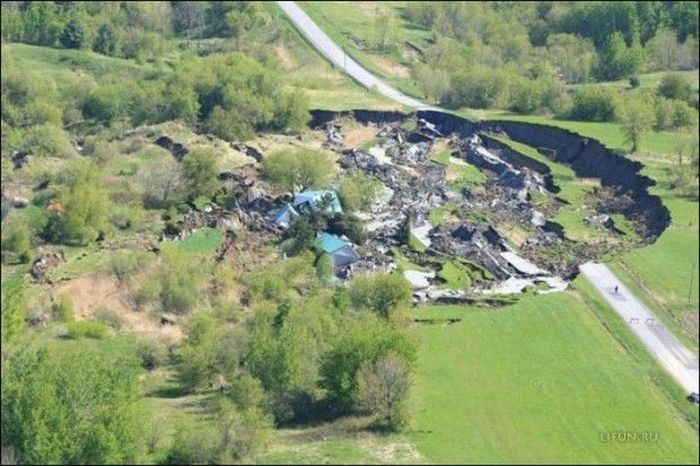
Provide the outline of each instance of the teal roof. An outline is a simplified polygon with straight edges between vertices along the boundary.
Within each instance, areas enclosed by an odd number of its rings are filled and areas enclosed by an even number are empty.
[[[298,217],[299,215],[293,207],[287,202],[282,208],[277,211],[273,218],[273,222],[278,223],[291,222],[293,217]]]
[[[330,209],[336,213],[342,213],[342,207],[335,191],[331,190],[307,190],[295,196],[294,201],[294,205],[295,207],[301,204],[308,202],[315,207],[317,203],[321,202],[322,198],[328,194],[333,198],[330,204]]]
[[[348,245],[347,243],[336,236],[326,233],[324,233],[317,237],[315,244],[327,253],[332,253]]]

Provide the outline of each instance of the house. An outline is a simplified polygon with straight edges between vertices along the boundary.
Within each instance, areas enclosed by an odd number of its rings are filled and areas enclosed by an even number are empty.
[[[327,233],[323,233],[317,237],[315,244],[319,248],[330,255],[335,269],[355,262],[360,259],[359,255],[353,250],[349,244],[338,237]]]
[[[295,218],[299,217],[299,213],[294,208],[291,204],[287,203],[276,212],[272,219],[272,223],[280,227],[284,228],[288,228],[291,224]]]
[[[305,210],[314,211],[318,211],[326,202],[325,212],[342,213],[343,211],[336,192],[332,190],[307,190],[295,196],[293,206],[300,212]]]

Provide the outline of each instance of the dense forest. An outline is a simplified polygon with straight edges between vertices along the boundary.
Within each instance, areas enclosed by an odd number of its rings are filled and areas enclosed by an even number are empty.
[[[433,42],[423,53],[424,60],[413,67],[414,77],[427,95],[450,107],[505,108],[519,113],[550,112],[560,116],[592,121],[614,121],[617,106],[622,108],[626,102],[615,103],[619,99],[612,91],[585,84],[629,78],[631,88],[639,86],[639,73],[698,69],[698,6],[696,2],[625,2],[411,2],[404,13],[412,23],[433,32]],[[692,107],[698,107],[697,93],[691,93],[689,84],[670,83],[660,95],[640,92],[630,95],[628,100],[643,100],[650,111],[658,113],[656,127],[666,129],[688,125],[693,117]],[[572,95],[567,90],[567,84],[583,85]]]

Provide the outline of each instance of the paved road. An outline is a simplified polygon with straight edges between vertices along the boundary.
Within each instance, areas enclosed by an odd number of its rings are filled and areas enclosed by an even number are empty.
[[[278,1],[277,3],[301,32],[313,45],[316,49],[339,68],[344,71],[367,88],[374,89],[385,96],[399,103],[415,109],[433,109],[435,108],[408,96],[391,87],[367,71],[349,56],[328,37],[294,1]]]
[[[698,391],[698,361],[656,318],[650,311],[629,292],[604,264],[588,263],[581,266],[581,272],[601,293],[617,313],[621,316],[650,352],[687,392]],[[297,27],[314,46],[319,51],[338,67],[367,87],[374,88],[382,94],[404,105],[417,109],[430,109],[439,110],[407,96],[394,89],[374,76],[345,54],[294,2],[278,1],[279,5]],[[619,286],[619,293],[614,293],[615,285]]]
[[[598,290],[615,311],[621,316],[650,352],[684,389],[688,393],[698,390],[698,361],[691,352],[684,347],[658,320],[652,312],[629,292],[605,265],[589,262],[580,267],[581,272]],[[620,288],[615,294],[615,286]]]

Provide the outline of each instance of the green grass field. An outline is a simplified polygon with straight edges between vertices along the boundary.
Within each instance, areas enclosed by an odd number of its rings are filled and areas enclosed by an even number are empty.
[[[220,229],[212,228],[203,228],[198,231],[188,236],[177,244],[178,249],[187,252],[211,254],[223,243],[223,234]]]
[[[419,354],[416,390],[416,424],[412,436],[419,451],[432,463],[555,463],[610,462],[649,463],[698,462],[697,433],[674,403],[670,402],[664,390],[651,381],[656,369],[648,357],[640,360],[631,357],[575,293],[562,294],[524,298],[517,305],[497,310],[477,310],[453,307],[434,307],[417,310],[414,315],[436,317],[461,317],[463,321],[450,325],[425,325],[420,328],[422,347]],[[610,441],[610,432],[624,432],[653,433],[654,441]]]

